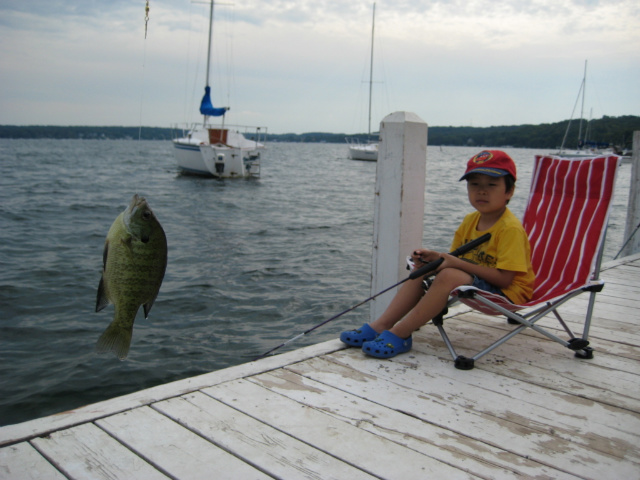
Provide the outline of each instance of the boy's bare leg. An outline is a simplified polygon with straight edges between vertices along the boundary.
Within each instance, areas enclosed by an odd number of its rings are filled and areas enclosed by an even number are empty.
[[[471,284],[472,278],[469,274],[461,270],[450,268],[446,268],[440,271],[427,291],[412,309],[410,306],[401,322],[396,321],[390,328],[384,328],[401,338],[406,339],[415,331],[441,312],[445,308],[451,291],[460,286]],[[392,303],[380,319],[383,319],[393,304]],[[397,314],[402,311],[398,306]],[[376,326],[372,327],[377,330]]]
[[[413,308],[417,305],[424,293],[421,278],[413,280],[409,280],[402,284],[400,288],[387,308],[381,316],[369,325],[377,332],[380,333],[385,330],[389,330],[407,314]]]

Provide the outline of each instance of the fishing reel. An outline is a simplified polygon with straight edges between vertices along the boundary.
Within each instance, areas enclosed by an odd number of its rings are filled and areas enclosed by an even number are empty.
[[[428,274],[424,276],[422,281],[423,285],[423,290],[426,292],[430,287],[433,282],[433,279],[436,273],[431,273],[433,274]],[[419,268],[416,264],[411,256],[407,256],[406,259],[407,264],[406,269],[412,272]]]

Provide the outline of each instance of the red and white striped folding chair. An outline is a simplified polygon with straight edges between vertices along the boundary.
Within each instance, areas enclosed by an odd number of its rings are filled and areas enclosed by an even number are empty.
[[[472,369],[475,361],[527,328],[531,328],[575,352],[575,356],[581,358],[593,358],[593,350],[589,345],[588,336],[596,293],[602,290],[605,283],[598,278],[607,225],[619,163],[618,156],[571,159],[536,155],[528,202],[522,223],[529,236],[533,268],[536,274],[536,283],[531,301],[523,305],[514,305],[503,297],[484,292],[473,287],[461,287],[453,291],[448,307],[459,301],[481,312],[491,315],[505,315],[510,323],[519,325],[473,357],[458,356],[444,329],[441,316],[433,320],[455,361],[456,369]],[[558,307],[583,292],[589,292],[590,296],[581,336],[576,336],[559,314]],[[552,312],[570,338],[566,341],[535,323]]]

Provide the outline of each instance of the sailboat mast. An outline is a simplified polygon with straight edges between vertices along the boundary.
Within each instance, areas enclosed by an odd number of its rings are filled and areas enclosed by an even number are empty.
[[[214,0],[211,0],[210,5],[210,20],[209,25],[208,46],[207,61],[205,86],[209,86],[210,63],[211,59],[212,36],[213,24]]]
[[[373,7],[372,27],[371,42],[370,66],[369,87],[369,97],[368,120],[368,136],[372,135],[371,134],[371,117],[372,95],[373,75],[374,41],[375,17],[375,9],[376,5],[374,2]]]
[[[578,142],[578,148],[580,148],[580,145],[582,137],[582,129],[584,105],[586,86],[587,61],[586,59],[585,61],[585,65],[583,78],[582,85],[582,96],[581,111],[581,115],[579,127]]]

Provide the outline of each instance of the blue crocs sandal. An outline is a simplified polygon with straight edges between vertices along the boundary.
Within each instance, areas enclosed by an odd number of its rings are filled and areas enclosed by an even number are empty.
[[[401,338],[387,330],[385,330],[377,336],[374,340],[363,343],[362,349],[365,354],[379,358],[391,358],[396,356],[396,355],[410,351],[412,347],[412,337],[405,339]]]
[[[350,346],[354,346],[359,347],[363,345],[363,343],[374,339],[379,335],[372,327],[365,323],[361,328],[353,330],[342,332],[340,336],[340,340],[344,343]]]

